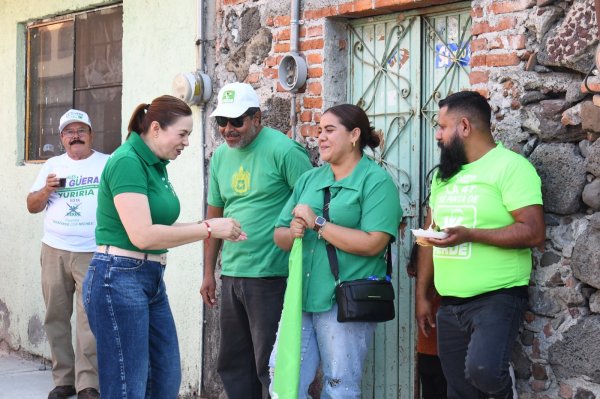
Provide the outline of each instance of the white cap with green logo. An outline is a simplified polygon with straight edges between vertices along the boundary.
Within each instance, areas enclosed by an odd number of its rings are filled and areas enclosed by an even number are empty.
[[[62,133],[62,130],[68,125],[75,122],[79,122],[84,124],[92,128],[90,119],[87,113],[75,109],[71,109],[61,116],[59,123],[59,132]]]
[[[258,96],[250,84],[236,82],[227,84],[220,89],[218,96],[218,104],[216,109],[211,113],[210,117],[221,116],[221,117],[234,118],[238,117],[245,113],[250,108],[260,108],[260,102]]]

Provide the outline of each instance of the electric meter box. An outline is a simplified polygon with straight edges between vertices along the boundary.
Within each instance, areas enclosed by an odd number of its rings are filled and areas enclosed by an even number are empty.
[[[208,75],[197,72],[189,72],[177,74],[173,80],[172,87],[173,95],[190,105],[202,104],[208,102],[212,94],[212,84]]]
[[[279,82],[284,89],[288,91],[296,91],[305,84],[307,76],[307,65],[304,59],[298,55],[290,53],[283,57],[279,64],[278,69]]]

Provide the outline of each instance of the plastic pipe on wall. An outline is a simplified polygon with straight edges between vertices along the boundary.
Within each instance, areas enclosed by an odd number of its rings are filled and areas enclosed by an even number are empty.
[[[299,21],[300,11],[300,0],[291,0],[290,36],[290,52],[293,54],[298,54],[299,31],[300,19]],[[297,131],[297,114],[296,110],[297,92],[293,91],[291,94],[291,100],[290,115],[292,138],[298,142]]]

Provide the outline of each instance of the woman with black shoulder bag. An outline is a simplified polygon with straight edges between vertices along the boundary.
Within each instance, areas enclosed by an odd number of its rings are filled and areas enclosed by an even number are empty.
[[[315,375],[320,362],[324,376],[322,398],[359,398],[364,360],[377,322],[394,318],[393,291],[390,280],[391,262],[386,260],[386,249],[396,238],[401,215],[398,190],[388,173],[362,152],[366,146],[374,148],[380,144],[380,138],[374,131],[365,112],[356,105],[342,104],[328,109],[320,118],[319,149],[321,158],[326,164],[307,172],[298,180],[291,197],[277,220],[274,238],[276,245],[289,252],[296,238],[302,238],[302,284],[302,326],[299,398],[308,398],[308,388]],[[271,368],[275,367],[276,346],[271,359]],[[364,304],[356,301],[353,295],[367,299]]]

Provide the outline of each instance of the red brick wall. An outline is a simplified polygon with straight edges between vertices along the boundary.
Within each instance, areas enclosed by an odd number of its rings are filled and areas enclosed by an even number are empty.
[[[307,81],[305,86],[300,89],[297,104],[297,111],[300,124],[300,133],[304,136],[314,136],[318,134],[317,126],[319,122],[323,105],[322,92],[324,33],[324,26],[325,18],[342,16],[347,17],[359,17],[377,15],[423,6],[444,3],[440,1],[390,0],[357,0],[338,5],[328,6],[323,8],[302,10],[301,18],[303,22],[300,28],[299,37],[299,51],[306,60],[308,67]],[[280,61],[290,48],[290,15],[267,16],[266,25],[271,28],[273,36],[272,52],[265,61],[262,72],[255,72],[248,75],[245,82],[252,83],[257,83],[266,79],[272,80],[278,92],[284,93],[285,91],[278,82],[277,68]],[[222,0],[225,7],[251,1],[245,0]],[[346,48],[347,44],[343,39],[335,44],[342,50]]]
[[[526,37],[523,31],[523,23],[532,7],[536,5],[536,0],[509,0],[507,1],[495,1],[483,6],[478,6],[478,2],[474,0],[472,33],[473,33],[470,83],[474,89],[489,97],[490,71],[499,68],[510,68],[523,69],[531,54],[526,49]],[[317,134],[317,126],[323,104],[322,89],[324,34],[324,18],[340,16],[357,17],[376,15],[435,4],[440,5],[440,1],[391,0],[356,0],[347,3],[315,9],[303,9],[301,15],[302,23],[299,34],[299,52],[307,60],[308,74],[306,85],[299,91],[297,106],[302,135],[313,136]],[[279,93],[286,92],[278,83],[277,67],[281,59],[290,50],[290,15],[267,16],[266,25],[271,28],[273,36],[272,52],[264,63],[262,71],[249,74],[246,80],[249,83],[257,83],[266,80],[271,80]],[[247,0],[221,0],[224,8],[246,2],[251,3]],[[337,45],[341,50],[348,44],[341,40]]]
[[[472,14],[473,21],[472,30],[473,38],[470,46],[472,52],[470,81],[471,87],[489,98],[489,82],[490,72],[499,68],[523,70],[532,53],[526,50],[527,42],[522,23],[529,17],[529,10],[536,5],[536,0],[509,0],[507,1],[495,1],[482,7],[474,3]],[[508,94],[512,93],[505,90]]]
[[[298,119],[301,124],[300,133],[304,136],[316,136],[318,123],[323,104],[322,93],[323,59],[324,38],[323,40],[324,24],[324,19],[306,19],[306,12],[301,17],[304,21],[299,30],[299,51],[307,62],[308,70],[306,84],[300,89],[297,104]],[[264,76],[273,78],[278,92],[286,92],[277,80],[277,68],[280,61],[285,54],[289,52],[290,46],[290,16],[268,16],[266,23],[272,29],[273,39],[272,52],[266,61],[263,71]]]

